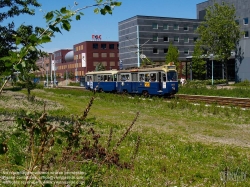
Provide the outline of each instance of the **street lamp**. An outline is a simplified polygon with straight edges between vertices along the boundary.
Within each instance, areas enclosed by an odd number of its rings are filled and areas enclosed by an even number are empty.
[[[54,59],[54,85],[56,85],[56,61]]]

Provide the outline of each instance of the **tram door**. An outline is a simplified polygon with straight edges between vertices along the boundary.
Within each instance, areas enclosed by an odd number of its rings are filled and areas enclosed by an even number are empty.
[[[136,73],[131,73],[131,78],[132,76],[131,82],[132,92],[136,93],[138,91],[137,88],[138,74]]]
[[[159,90],[162,90],[162,76],[161,78],[162,75],[160,71],[158,74],[159,86]]]

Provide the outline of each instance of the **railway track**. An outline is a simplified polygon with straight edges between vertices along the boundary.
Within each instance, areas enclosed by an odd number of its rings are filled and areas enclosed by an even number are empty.
[[[229,106],[236,106],[244,108],[250,108],[250,99],[248,98],[244,98],[226,97],[213,96],[195,95],[177,94],[176,93],[176,97],[180,99],[184,99],[193,102],[203,102],[209,104],[215,104]]]
[[[207,104],[217,104],[223,106],[237,106],[243,108],[250,108],[250,99],[248,98],[243,98],[227,97],[213,96],[195,95],[177,94],[174,96],[177,97],[177,98],[187,100],[194,103],[203,102]],[[87,90],[83,87],[69,86],[60,86],[56,88],[65,89],[78,89],[86,91]]]

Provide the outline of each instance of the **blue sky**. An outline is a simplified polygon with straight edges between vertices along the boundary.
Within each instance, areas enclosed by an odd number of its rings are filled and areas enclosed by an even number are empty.
[[[72,48],[74,44],[76,44],[85,41],[90,41],[92,38],[92,34],[102,35],[102,41],[118,41],[118,22],[122,21],[129,18],[137,15],[156,16],[168,17],[185,18],[196,18],[196,4],[206,1],[204,0],[118,0],[122,2],[121,6],[115,8],[112,15],[108,15],[104,16],[100,14],[96,14],[93,12],[94,8],[91,8],[83,10],[84,16],[82,16],[80,21],[73,21],[72,24],[71,32],[63,31],[62,34],[57,33],[50,43],[43,45],[43,50],[49,52],[53,52],[57,50],[62,49]],[[26,24],[31,24],[34,26],[46,27],[45,19],[44,21],[43,17],[44,13],[49,11],[59,9],[62,7],[73,7],[74,3],[74,0],[37,0],[43,7],[35,8],[36,14],[35,16],[23,16],[15,17],[6,21],[14,21],[17,26],[23,23]],[[75,8],[80,8],[89,5],[95,4],[95,0],[75,0],[79,5]]]

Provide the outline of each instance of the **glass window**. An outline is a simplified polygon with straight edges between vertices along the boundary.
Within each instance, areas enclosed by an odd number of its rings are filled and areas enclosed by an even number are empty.
[[[199,39],[196,37],[193,38],[194,42],[195,42]]]
[[[101,57],[107,57],[107,53],[101,53]]]
[[[130,79],[130,74],[122,74],[121,77],[121,81],[129,81]]]
[[[98,49],[98,44],[97,43],[93,43],[93,49]]]
[[[152,26],[153,29],[158,29],[158,24],[157,23],[153,23]]]
[[[93,57],[99,57],[99,53],[93,53]]]
[[[153,48],[153,53],[156,54],[158,53],[158,49],[157,48]]]
[[[109,49],[114,49],[114,44],[109,44]]]
[[[189,50],[188,49],[184,49],[184,54],[187,55],[189,54]]]
[[[168,29],[168,24],[164,24],[163,27],[164,30],[168,30],[169,28]]]
[[[158,36],[153,36],[153,41],[156,42],[158,41]]]
[[[145,75],[143,74],[139,74],[139,81],[144,82],[145,80]]]
[[[169,37],[167,36],[166,36],[162,39],[164,39],[164,42],[168,42],[169,41]]]
[[[243,24],[246,25],[248,25],[248,18],[244,18],[243,20]]]
[[[250,32],[246,31],[244,33],[244,38],[249,38],[249,33]]]
[[[198,27],[197,25],[194,25],[193,28],[194,31],[196,31]]]
[[[179,37],[177,36],[175,36],[174,39],[175,42],[179,42]]]
[[[188,31],[189,30],[188,26],[184,26],[184,31]]]
[[[101,48],[103,49],[106,49],[106,44],[101,44]]]
[[[179,30],[179,25],[175,24],[174,25],[174,30]]]
[[[164,48],[164,52],[165,54],[168,53],[168,48]]]
[[[177,73],[173,71],[174,72],[167,72],[167,81],[177,81]]]
[[[187,37],[184,38],[184,43],[189,43],[189,38]]]
[[[156,77],[156,73],[150,73],[150,77],[149,81],[152,82],[156,82],[157,81]]]

